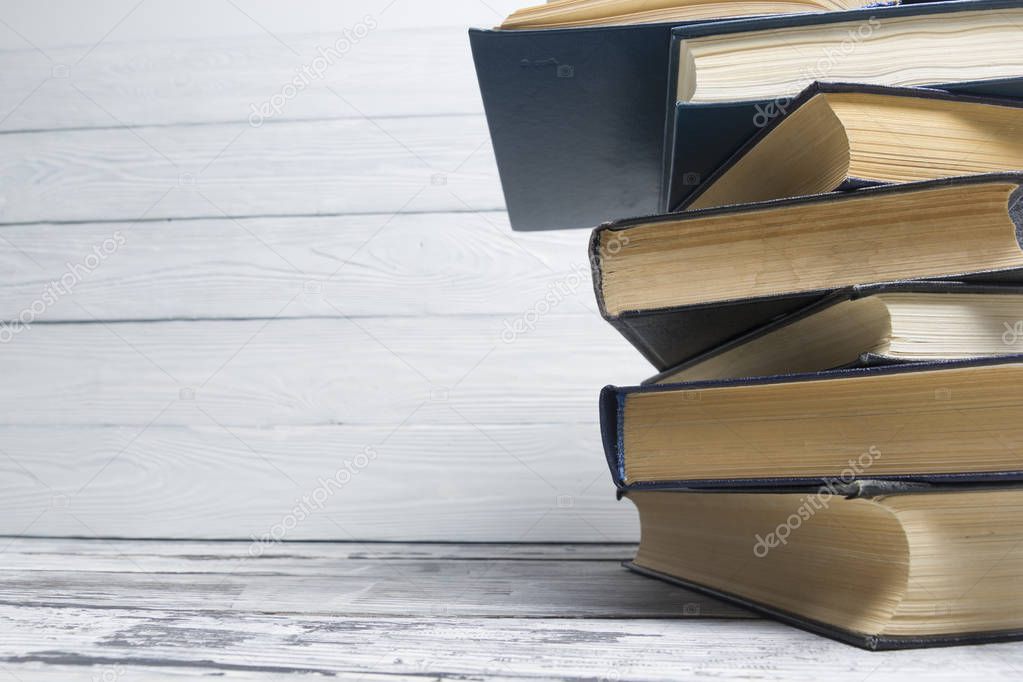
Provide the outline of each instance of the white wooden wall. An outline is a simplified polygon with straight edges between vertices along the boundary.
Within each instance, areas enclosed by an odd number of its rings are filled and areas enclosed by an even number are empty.
[[[634,510],[614,500],[599,443],[595,398],[602,384],[640,381],[651,369],[597,316],[586,271],[585,230],[522,235],[509,230],[465,35],[468,24],[491,25],[520,3],[515,0],[316,0],[282,3],[277,0],[0,1],[0,320],[0,526],[0,534],[128,537],[558,541],[635,540]],[[261,126],[251,125],[252,106],[268,101],[324,48],[361,24],[374,27]],[[543,310],[542,299],[553,291],[560,301],[526,333],[510,339],[506,325]],[[52,288],[71,268],[70,291]],[[31,326],[14,325],[35,304]]]

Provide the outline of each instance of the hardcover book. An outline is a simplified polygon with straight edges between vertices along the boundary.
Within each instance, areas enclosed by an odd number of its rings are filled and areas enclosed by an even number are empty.
[[[469,35],[479,83],[512,226],[518,230],[590,228],[607,219],[655,212],[661,190],[669,50],[672,28],[719,18],[769,13],[822,12],[862,6],[871,0],[777,0],[766,2],[676,0],[607,2],[562,0],[515,13],[499,28],[491,30],[472,29]]]
[[[731,20],[673,29],[662,177],[661,211],[677,210],[708,177],[750,139],[793,108],[793,98],[815,81],[844,81],[893,86],[931,86],[947,90],[1001,97],[1023,97],[1023,48],[1014,25],[1023,22],[1023,3],[1019,0],[968,0],[824,14]]]
[[[613,222],[593,231],[590,248],[595,291],[601,313],[660,371],[667,370],[775,320],[852,287],[921,279],[1010,283],[1020,281],[1023,265],[1023,208],[1020,185],[1023,175],[1009,173],[958,177],[694,211]]]
[[[641,490],[773,490],[795,486],[820,486],[840,478],[851,484],[860,478],[931,484],[962,483],[996,483],[1023,479],[1023,419],[1023,355],[1004,357],[832,370],[814,373],[635,387],[606,387],[599,396],[602,439],[614,482],[620,493]],[[856,458],[873,447],[869,465],[856,466]]]
[[[924,180],[951,176],[1023,169],[1023,138],[1016,133],[1023,128],[1023,101],[956,95],[939,90],[848,84],[814,84],[794,100],[788,112],[748,142],[683,203],[687,210],[833,191],[842,188]]]
[[[836,486],[798,492],[760,493],[689,493],[638,491],[627,494],[641,514],[642,539],[636,556],[627,568],[729,601],[812,632],[870,650],[881,650],[1011,641],[1023,638],[1023,594],[1016,588],[1023,566],[1023,489],[1016,484],[985,488],[965,486],[893,486],[862,481],[846,493]]]
[[[909,282],[849,288],[728,342],[647,380],[644,384],[673,383],[814,372],[849,367],[1004,356],[1023,353],[1023,287],[1016,285],[972,285],[959,282]]]

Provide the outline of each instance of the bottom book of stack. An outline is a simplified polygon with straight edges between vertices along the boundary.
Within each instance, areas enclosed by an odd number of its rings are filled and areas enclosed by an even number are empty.
[[[601,419],[605,452],[619,493],[639,509],[643,537],[631,569],[744,605],[800,627],[869,649],[884,649],[1023,639],[1023,365],[1023,355],[980,359],[863,367],[778,376],[603,389]]]

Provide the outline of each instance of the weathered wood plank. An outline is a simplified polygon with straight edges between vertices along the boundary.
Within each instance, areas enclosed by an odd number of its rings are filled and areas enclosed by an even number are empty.
[[[629,384],[644,378],[651,371],[625,341],[595,314],[540,316],[534,330],[516,338],[506,331],[515,318],[486,317],[272,320],[38,325],[22,331],[0,349],[0,421],[10,425],[202,425],[253,426],[357,424],[397,425],[401,424],[594,423],[597,391],[606,383]]]
[[[198,413],[205,423],[189,427],[0,427],[0,534],[92,537],[181,538],[485,541],[634,541],[638,536],[636,514],[629,503],[616,501],[602,454],[597,423],[473,427],[468,424],[247,428],[219,426]],[[263,552],[273,547],[262,542],[254,551]]]
[[[483,115],[413,118],[269,123],[255,129],[249,123],[59,131],[0,135],[0,178],[4,179],[0,203],[0,223],[51,221],[95,221],[236,216],[500,210],[504,204]]]
[[[178,573],[274,573],[290,575],[318,575],[348,562],[402,560],[441,562],[487,561],[612,562],[616,564],[632,557],[636,548],[635,543],[589,542],[502,543],[498,542],[312,542],[290,541],[267,544],[262,547],[255,562],[242,562],[238,560],[250,558],[249,541],[199,541],[48,538],[5,536],[0,544],[0,570],[66,570],[68,555],[76,557],[75,571]]]
[[[179,682],[199,679],[232,682],[278,682],[283,679],[308,680],[322,679],[321,675],[298,673],[291,675],[278,671],[260,671],[220,667],[200,661],[184,661],[172,664],[135,658],[136,663],[125,663],[120,659],[105,659],[101,657],[68,656],[65,663],[58,663],[60,659],[49,653],[39,656],[21,657],[16,664],[9,661],[0,664],[0,672],[15,682],[110,682],[140,680],[148,682]],[[330,674],[329,679],[338,682],[424,682],[421,675],[398,675],[382,673],[337,671]],[[521,681],[521,677],[488,676],[488,680],[499,682]]]
[[[179,221],[175,223],[149,222],[133,225],[94,223],[72,226],[48,224],[0,227],[0,320],[15,321],[50,291],[55,299],[36,319],[50,321],[131,320],[326,316],[420,316],[465,314],[518,315],[536,307],[550,294],[556,295],[555,312],[584,312],[595,309],[587,259],[586,230],[523,233],[510,231],[506,214],[441,213],[416,215]],[[70,271],[117,234],[116,249],[92,270]]]
[[[890,653],[865,652],[767,621],[657,619],[653,620],[413,618],[365,618],[187,613],[176,611],[136,611],[0,606],[0,615],[10,633],[0,641],[0,662],[38,661],[131,664],[143,655],[148,665],[173,667],[198,658],[206,667],[247,672],[314,673],[361,672],[439,677],[538,677],[546,679],[673,680],[693,676],[727,679],[818,680],[825,664],[831,680],[904,680],[907,676],[938,680],[981,679],[1009,675],[1023,664],[1023,645],[1012,644]]]
[[[47,48],[45,56],[31,49],[0,52],[0,131],[93,127],[164,125],[186,123],[244,123],[262,116],[269,121],[479,113],[483,111],[464,27],[390,30],[390,17],[351,15],[334,33],[280,35],[283,44],[263,34],[200,40],[188,35],[177,41],[104,42],[79,63],[84,47]],[[270,115],[259,114],[265,104]],[[358,28],[361,38],[350,32]]]
[[[52,655],[20,657],[16,663],[9,661],[0,664],[0,672],[15,682],[108,682],[139,680],[150,682],[178,682],[192,680],[213,680],[217,682],[278,682],[283,679],[318,679],[322,676],[301,674],[285,677],[283,672],[226,669],[195,661],[168,665],[150,661],[148,666],[141,662],[124,664],[121,660],[68,656],[65,663],[59,663],[57,658]],[[378,674],[363,672],[357,673],[338,672],[330,674],[330,680],[340,682],[352,681],[375,682],[423,682],[422,676]],[[500,681],[517,680],[522,678],[499,677],[491,679]]]
[[[273,543],[260,546],[256,553],[244,542],[184,542],[19,538],[0,539],[0,602],[32,606],[70,606],[118,609],[167,609],[191,611],[414,616],[630,617],[754,617],[749,613],[695,593],[633,575],[622,568],[619,562],[632,556],[635,546],[596,544],[556,545],[485,544]],[[67,566],[73,556],[73,571]]]
[[[286,575],[276,571],[266,574],[239,574],[229,570],[222,574],[134,573],[87,571],[0,571],[0,604],[34,607],[61,607],[140,611],[169,611],[206,612],[221,615],[233,613],[414,617],[637,618],[752,618],[748,612],[690,591],[629,573],[615,561],[570,562],[550,561],[424,561],[388,559],[342,562],[316,574]],[[258,559],[239,559],[237,568],[247,563],[259,563]]]

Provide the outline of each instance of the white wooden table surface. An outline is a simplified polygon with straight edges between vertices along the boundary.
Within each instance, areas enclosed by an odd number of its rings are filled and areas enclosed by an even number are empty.
[[[303,675],[374,679],[468,678],[675,679],[686,677],[817,679],[824,665],[834,679],[1020,677],[1023,648],[1014,645],[870,655],[743,614],[721,604],[626,573],[619,566],[638,536],[635,512],[613,498],[600,449],[594,400],[601,385],[639,381],[652,371],[596,314],[588,279],[584,230],[520,235],[509,230],[465,35],[467,25],[493,25],[520,0],[303,0],[0,0],[0,384],[0,679],[189,679],[201,676],[261,680]],[[527,334],[506,332],[521,319],[531,323]]]
[[[248,543],[15,539],[0,554],[0,679],[104,680],[217,678],[263,680],[333,677],[343,679],[508,679],[637,680],[721,679],[881,681],[915,678],[933,680],[1018,680],[1023,671],[1023,648],[1013,644],[885,653],[865,652],[768,621],[686,591],[626,572],[618,563],[633,551],[628,545],[278,543],[252,554]]]

